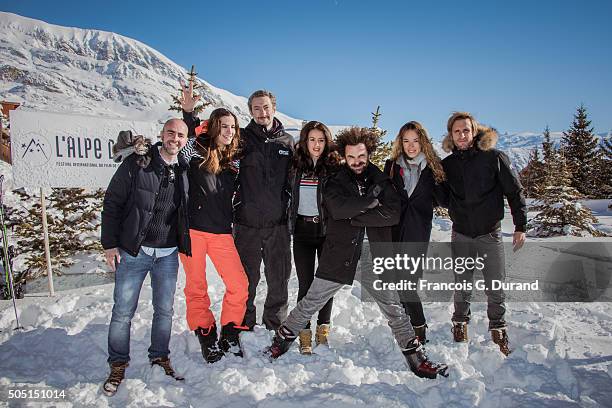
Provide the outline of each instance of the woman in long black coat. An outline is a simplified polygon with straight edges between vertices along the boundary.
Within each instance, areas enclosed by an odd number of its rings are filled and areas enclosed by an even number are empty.
[[[393,229],[393,241],[401,243],[398,251],[407,252],[409,256],[418,257],[426,255],[431,233],[433,214],[433,210],[437,203],[436,196],[440,201],[444,195],[441,184],[446,178],[442,167],[440,158],[434,150],[426,130],[419,122],[411,121],[402,126],[393,144],[391,158],[386,161],[384,172],[389,175],[402,199],[402,206],[400,223]],[[416,333],[423,344],[426,340],[426,322],[421,301],[417,291],[406,290],[399,293],[402,304],[410,318]],[[417,283],[424,273],[420,268],[413,274],[401,277]]]

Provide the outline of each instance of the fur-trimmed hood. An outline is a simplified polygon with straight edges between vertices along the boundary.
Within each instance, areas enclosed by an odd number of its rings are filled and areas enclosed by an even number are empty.
[[[478,131],[475,137],[475,143],[479,150],[483,151],[487,151],[492,149],[496,146],[498,139],[498,135],[495,129],[482,125],[478,125]],[[447,134],[442,142],[442,147],[445,152],[450,153],[455,149],[454,143],[450,134]]]

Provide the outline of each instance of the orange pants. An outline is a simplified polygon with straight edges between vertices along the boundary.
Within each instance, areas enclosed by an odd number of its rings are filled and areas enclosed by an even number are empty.
[[[207,329],[215,324],[215,319],[210,309],[210,299],[208,295],[208,286],[206,278],[206,254],[210,258],[226,287],[226,291],[223,300],[221,319],[222,326],[233,322],[237,327],[242,324],[246,308],[246,303],[248,296],[248,279],[243,267],[231,234],[214,234],[190,229],[191,247],[192,257],[187,256],[181,253],[180,258],[186,274],[186,283],[184,291],[186,297],[187,315],[187,321],[190,329],[195,330],[199,327]]]

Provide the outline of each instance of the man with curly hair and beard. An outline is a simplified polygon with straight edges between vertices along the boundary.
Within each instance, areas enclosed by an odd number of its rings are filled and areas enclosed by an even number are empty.
[[[343,286],[352,284],[361,254],[364,237],[367,231],[368,240],[373,243],[392,242],[391,227],[399,222],[400,210],[400,198],[394,189],[390,179],[369,160],[376,147],[377,136],[371,129],[354,127],[341,131],[337,137],[338,150],[346,162],[337,173],[329,179],[323,190],[323,200],[327,215],[326,219],[327,233],[316,275],[308,291],[277,330],[271,345],[265,352],[274,360],[289,350],[298,333],[307,325],[313,315],[325,305]],[[419,377],[436,378],[438,374],[446,376],[447,366],[429,361],[400,302],[396,291],[377,291],[370,285],[363,282],[362,286],[373,298],[386,318],[411,370]]]

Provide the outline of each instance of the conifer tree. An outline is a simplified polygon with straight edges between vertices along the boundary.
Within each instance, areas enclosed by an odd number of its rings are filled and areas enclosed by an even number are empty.
[[[599,160],[598,164],[596,184],[598,187],[598,198],[612,198],[612,130],[608,135],[600,140],[599,149]],[[612,201],[610,204],[610,208],[612,208]]]
[[[549,162],[550,164],[554,160],[555,150],[554,144],[551,142],[550,135],[550,130],[548,124],[543,133],[544,140],[542,144],[543,158],[543,162],[545,163]]]
[[[519,176],[521,183],[523,186],[525,195],[530,198],[539,198],[541,195],[541,191],[544,180],[544,164],[540,159],[538,149],[534,148],[530,154],[529,160],[527,165],[524,169],[520,171]]]
[[[591,124],[587,117],[587,111],[583,104],[577,110],[569,130],[563,133],[562,144],[563,154],[567,163],[568,169],[571,175],[571,185],[582,194],[589,197],[595,196],[597,192],[594,183],[599,158],[598,143],[597,139],[594,134]]]
[[[380,110],[380,106],[377,106],[376,112],[372,112],[372,125],[371,130],[377,134],[378,140],[374,154],[370,157],[370,161],[382,170],[384,169],[384,165],[386,160],[391,157],[392,143],[388,142],[384,142],[383,138],[386,135],[387,131],[382,129],[377,126],[381,115]]]
[[[50,253],[54,274],[60,274],[60,270],[72,264],[72,258],[76,252],[85,251],[102,251],[99,236],[100,221],[104,191],[100,189],[93,191],[77,188],[54,188],[47,199],[47,215]],[[28,269],[26,279],[33,279],[46,273],[46,264],[41,216],[40,197],[29,194],[23,190],[14,191],[21,199],[21,206],[9,209],[9,225],[14,228],[17,246],[20,252],[25,255],[25,265]]]
[[[198,83],[196,80],[196,76],[198,75],[195,71],[195,67],[193,64],[190,71],[188,74],[188,83],[193,84],[194,97],[200,95],[203,88],[202,84]],[[182,93],[182,89],[180,87],[176,95],[172,95],[173,103],[168,110],[182,112],[181,104],[180,99]],[[212,104],[200,98],[200,103],[195,106],[194,111],[195,115],[199,113],[208,106]],[[200,93],[197,92],[200,91]]]
[[[581,198],[580,194],[571,184],[571,175],[565,159],[562,154],[555,154],[553,165],[556,171],[546,174],[539,205],[542,211],[529,221],[528,232],[529,236],[543,237],[567,235],[582,236],[603,236],[604,234],[594,228],[593,224],[598,222],[590,210],[577,201]]]

